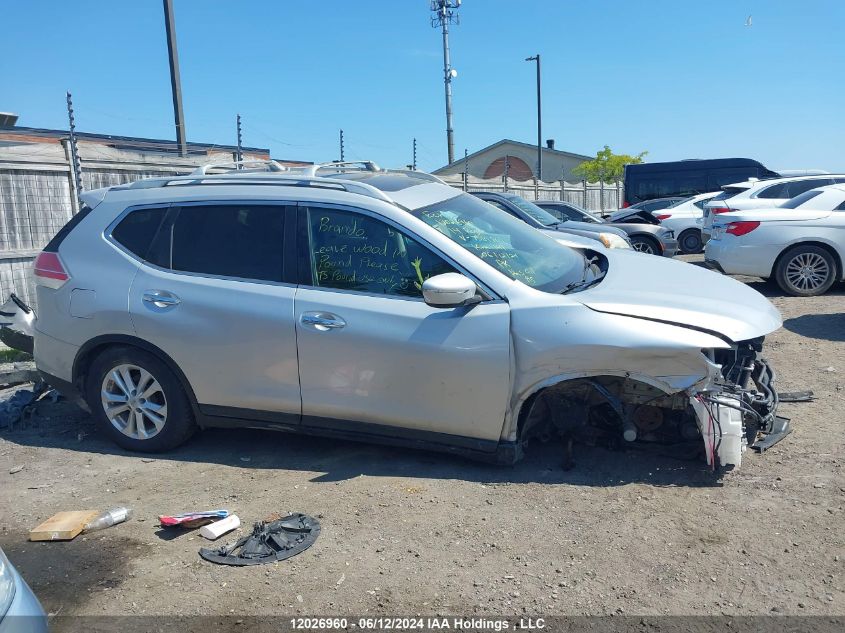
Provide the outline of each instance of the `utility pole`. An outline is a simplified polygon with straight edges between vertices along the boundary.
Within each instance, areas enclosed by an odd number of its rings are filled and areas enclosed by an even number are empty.
[[[71,165],[73,181],[76,190],[75,195],[78,203],[81,207],[81,200],[78,195],[82,192],[81,170],[81,166],[75,132],[75,123],[71,92],[67,91],[66,96],[69,125],[69,139],[71,159]]]
[[[451,67],[449,45],[449,24],[460,24],[460,18],[454,10],[460,7],[462,0],[431,0],[430,9],[434,14],[431,18],[432,27],[442,29],[443,52],[444,65],[443,69],[444,75],[446,110],[448,164],[454,163],[454,145],[452,119],[452,90],[451,85],[452,81],[457,75],[457,71]]]
[[[344,134],[342,129],[341,129],[339,134],[340,156],[340,162],[344,162],[345,158],[344,157]]]
[[[186,136],[185,132],[184,115],[182,105],[181,85],[178,58],[175,25],[172,0],[163,0],[164,11],[170,70],[173,103],[177,142],[179,146],[180,156],[187,156]]]
[[[465,193],[468,189],[468,175],[469,177],[468,168],[468,149],[465,148],[464,157],[464,168],[463,173],[464,189]]]
[[[237,150],[236,159],[238,163],[237,168],[241,169],[244,167],[240,164],[243,160],[242,143],[242,133],[241,120],[241,116],[238,112],[236,120],[237,132]]]
[[[413,151],[412,170],[416,171],[417,169],[417,142],[415,137],[413,140]]]
[[[542,180],[542,132],[541,103],[541,64],[540,53],[534,56],[526,58],[526,61],[536,61],[536,79],[537,101],[537,181]]]

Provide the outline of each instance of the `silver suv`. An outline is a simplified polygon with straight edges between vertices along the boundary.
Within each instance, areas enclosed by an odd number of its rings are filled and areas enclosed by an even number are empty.
[[[86,206],[50,243],[35,261],[39,314],[35,324],[35,358],[49,384],[81,394],[104,432],[127,450],[156,451],[177,447],[199,427],[249,426],[446,450],[506,463],[516,462],[529,438],[561,435],[570,442],[579,435],[664,443],[693,442],[712,465],[739,465],[742,450],[766,433],[779,437],[789,430],[777,427],[771,371],[759,355],[763,336],[781,326],[780,314],[764,297],[739,282],[688,264],[621,250],[573,250],[483,201],[424,173],[384,171],[369,163],[360,168],[332,165],[299,173],[238,172],[151,179],[83,194]]]

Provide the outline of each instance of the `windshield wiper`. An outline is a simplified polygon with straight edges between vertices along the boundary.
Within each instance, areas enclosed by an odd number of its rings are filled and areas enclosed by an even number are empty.
[[[604,278],[605,274],[603,274],[588,280],[584,279],[580,281],[571,283],[564,287],[560,294],[566,294],[576,290],[581,290],[589,287],[598,283]]]

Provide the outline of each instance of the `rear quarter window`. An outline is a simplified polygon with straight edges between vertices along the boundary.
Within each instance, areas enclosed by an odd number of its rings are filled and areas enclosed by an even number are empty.
[[[112,231],[112,238],[128,250],[142,259],[146,259],[152,243],[167,212],[166,207],[133,210],[127,214]]]

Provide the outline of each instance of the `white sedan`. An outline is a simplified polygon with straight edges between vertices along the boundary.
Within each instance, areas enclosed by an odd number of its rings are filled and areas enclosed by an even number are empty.
[[[723,192],[708,192],[684,199],[667,208],[654,212],[655,217],[667,228],[672,229],[677,237],[681,253],[697,253],[701,251],[704,244],[702,237],[702,222],[704,205],[710,200]]]
[[[836,282],[844,279],[843,262],[845,258],[845,184],[836,184],[810,190],[777,207],[756,209],[723,214],[716,217],[711,238],[705,249],[705,262],[724,273],[747,275],[768,279],[773,276],[784,292],[796,296],[813,296],[823,294]]]

